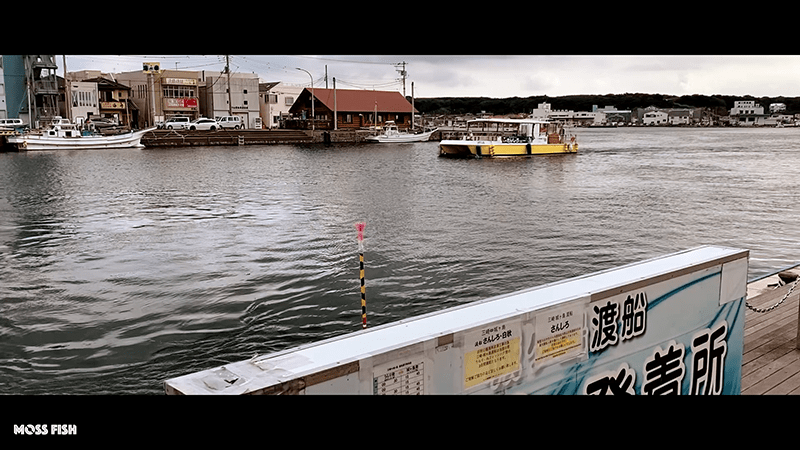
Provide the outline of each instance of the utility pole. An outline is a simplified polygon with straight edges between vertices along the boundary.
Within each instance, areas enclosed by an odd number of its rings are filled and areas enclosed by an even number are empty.
[[[333,79],[333,84],[334,106],[334,131],[338,130],[337,106],[336,87],[336,80],[334,76]]]
[[[311,80],[311,99],[312,111],[311,115],[312,133],[313,136],[315,129],[315,125],[314,96],[315,98],[314,88],[313,77],[309,71],[300,68],[296,68],[296,69],[307,73]]]
[[[394,65],[397,67],[402,65],[402,69],[398,69],[400,73],[402,79],[403,85],[403,96],[406,97],[406,87],[405,82],[407,74],[405,67],[407,63],[405,62],[401,62],[403,63],[398,63]]]
[[[150,99],[150,121],[148,125],[151,126],[155,125],[156,121],[155,116],[156,112],[155,99],[154,76],[152,70],[148,72],[148,76]]]
[[[71,105],[72,107],[70,91],[71,93],[70,84],[71,84],[67,78],[66,55],[62,55],[63,57],[64,74],[65,92],[65,106],[66,118],[71,122],[72,119],[71,114]]]
[[[232,104],[231,87],[230,76],[229,59],[229,55],[226,55],[226,68],[228,87],[228,108],[229,116],[233,116],[232,109]]]

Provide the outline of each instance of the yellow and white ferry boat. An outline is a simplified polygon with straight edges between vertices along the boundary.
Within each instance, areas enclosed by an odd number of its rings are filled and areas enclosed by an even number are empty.
[[[567,134],[563,126],[545,121],[528,119],[476,119],[468,122],[466,131],[460,139],[450,139],[439,141],[440,156],[453,157],[525,157],[548,154],[576,153],[578,149],[578,144],[575,136]]]

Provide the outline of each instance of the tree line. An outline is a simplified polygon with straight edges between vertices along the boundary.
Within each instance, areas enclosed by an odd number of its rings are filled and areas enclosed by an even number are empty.
[[[628,93],[624,94],[588,95],[573,95],[554,97],[544,95],[540,96],[503,98],[469,97],[414,98],[416,110],[427,115],[454,114],[478,114],[482,112],[498,115],[529,113],[543,103],[549,103],[553,110],[592,111],[593,106],[600,108],[612,106],[619,110],[631,110],[653,106],[660,108],[708,108],[717,114],[726,116],[736,101],[754,101],[764,107],[765,113],[769,112],[769,105],[773,103],[782,103],[786,105],[785,114],[800,113],[800,97],[766,97],[715,95],[689,95],[679,96],[659,94]]]

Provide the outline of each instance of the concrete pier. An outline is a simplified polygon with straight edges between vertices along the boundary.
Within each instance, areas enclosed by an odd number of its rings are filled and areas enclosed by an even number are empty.
[[[763,310],[775,307],[768,312],[757,312],[748,308],[745,315],[745,332],[742,365],[742,395],[800,395],[800,335],[798,331],[798,321],[800,317],[800,284],[786,297],[793,284],[792,280],[787,284],[780,285],[780,276],[776,274],[750,282],[747,288],[747,303],[754,307]],[[780,273],[800,274],[800,269],[795,267],[790,269],[784,269]],[[785,298],[780,305],[773,307]]]
[[[286,144],[337,143],[359,143],[366,142],[366,137],[372,135],[372,132],[364,130],[291,130],[287,129],[259,130],[244,129],[246,130],[223,129],[214,131],[165,130],[156,130],[145,135],[141,142],[148,148],[187,146],[208,146],[221,145],[225,146],[248,145]]]

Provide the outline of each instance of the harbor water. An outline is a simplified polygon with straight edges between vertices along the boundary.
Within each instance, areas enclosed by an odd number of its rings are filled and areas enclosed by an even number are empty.
[[[439,159],[437,143],[383,144],[288,145],[10,153],[0,154],[0,394],[162,394],[166,379],[362,329],[357,222],[365,221],[364,244],[367,323],[374,326],[707,244],[750,249],[750,279],[800,261],[800,128],[618,128],[614,129],[575,129],[580,145],[579,154],[503,160]]]

